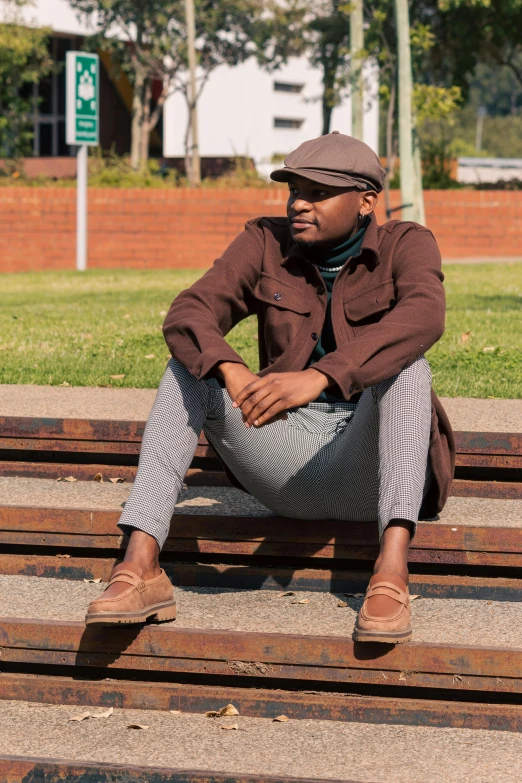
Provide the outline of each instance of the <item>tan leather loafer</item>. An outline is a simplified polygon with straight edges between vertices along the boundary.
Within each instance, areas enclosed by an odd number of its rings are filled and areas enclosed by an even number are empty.
[[[408,589],[403,590],[391,582],[385,581],[377,581],[367,588],[364,602],[358,616],[353,636],[354,641],[365,642],[380,642],[392,644],[405,642],[411,639],[412,635],[411,621],[410,600]],[[368,600],[375,595],[385,595],[397,602],[398,606],[397,611],[389,616],[382,617],[372,616],[368,611]]]
[[[174,598],[174,589],[163,569],[160,576],[150,580],[143,580],[141,568],[137,564],[124,562],[113,569],[107,589],[116,582],[128,583],[129,587],[118,595],[114,597],[104,598],[105,592],[89,605],[85,619],[86,625],[97,623],[111,624],[130,623],[143,623],[150,617],[154,616],[156,620],[163,621],[174,620],[176,616],[176,602]]]

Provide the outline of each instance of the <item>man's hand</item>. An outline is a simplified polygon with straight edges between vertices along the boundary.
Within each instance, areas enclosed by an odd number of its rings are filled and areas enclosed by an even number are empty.
[[[233,362],[221,362],[218,367],[218,374],[223,380],[230,398],[234,400],[241,391],[249,384],[259,379],[259,377],[249,370],[249,368],[242,364]]]
[[[328,377],[319,371],[310,368],[301,372],[271,373],[261,378],[256,376],[232,397],[234,407],[240,407],[244,417],[246,426],[260,426],[282,415],[286,410],[308,404],[317,398],[331,383]]]

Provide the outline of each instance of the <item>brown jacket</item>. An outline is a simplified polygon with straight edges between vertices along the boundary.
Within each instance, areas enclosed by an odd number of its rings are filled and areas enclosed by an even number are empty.
[[[218,363],[228,361],[244,363],[242,359],[223,338],[234,325],[252,313],[258,316],[260,376],[270,372],[300,371],[305,368],[324,322],[327,297],[318,269],[303,257],[291,239],[287,219],[262,217],[248,222],[244,230],[199,280],[175,299],[165,319],[164,335],[172,355],[198,379],[212,376]],[[336,383],[345,399],[399,372],[427,351],[444,333],[445,301],[440,253],[430,230],[411,222],[391,221],[380,227],[372,214],[360,255],[349,260],[336,279],[332,296],[332,319],[337,349],[314,364],[314,369],[323,371]],[[423,515],[431,516],[441,510],[448,496],[454,470],[454,439],[449,421],[436,395],[432,392],[432,420],[430,454],[435,480],[433,488],[423,506]]]

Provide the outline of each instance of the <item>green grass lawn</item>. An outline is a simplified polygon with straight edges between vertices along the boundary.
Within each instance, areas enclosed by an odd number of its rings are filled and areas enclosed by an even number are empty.
[[[61,272],[7,274],[1,275],[2,293],[0,304],[0,383],[148,387],[157,387],[168,356],[161,329],[165,314],[173,298],[201,274],[200,270],[109,271],[92,270],[85,273]],[[446,335],[428,354],[433,372],[435,389],[440,395],[479,397],[522,398],[522,264],[483,264],[445,267],[448,304]],[[256,324],[254,319],[248,319],[233,330],[227,338],[253,369],[257,368]]]

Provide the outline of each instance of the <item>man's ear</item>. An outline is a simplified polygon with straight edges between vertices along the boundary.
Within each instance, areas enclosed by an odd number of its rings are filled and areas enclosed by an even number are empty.
[[[362,196],[361,205],[364,209],[364,214],[369,214],[374,211],[378,200],[378,195],[376,191],[369,190],[371,191],[365,191]]]

